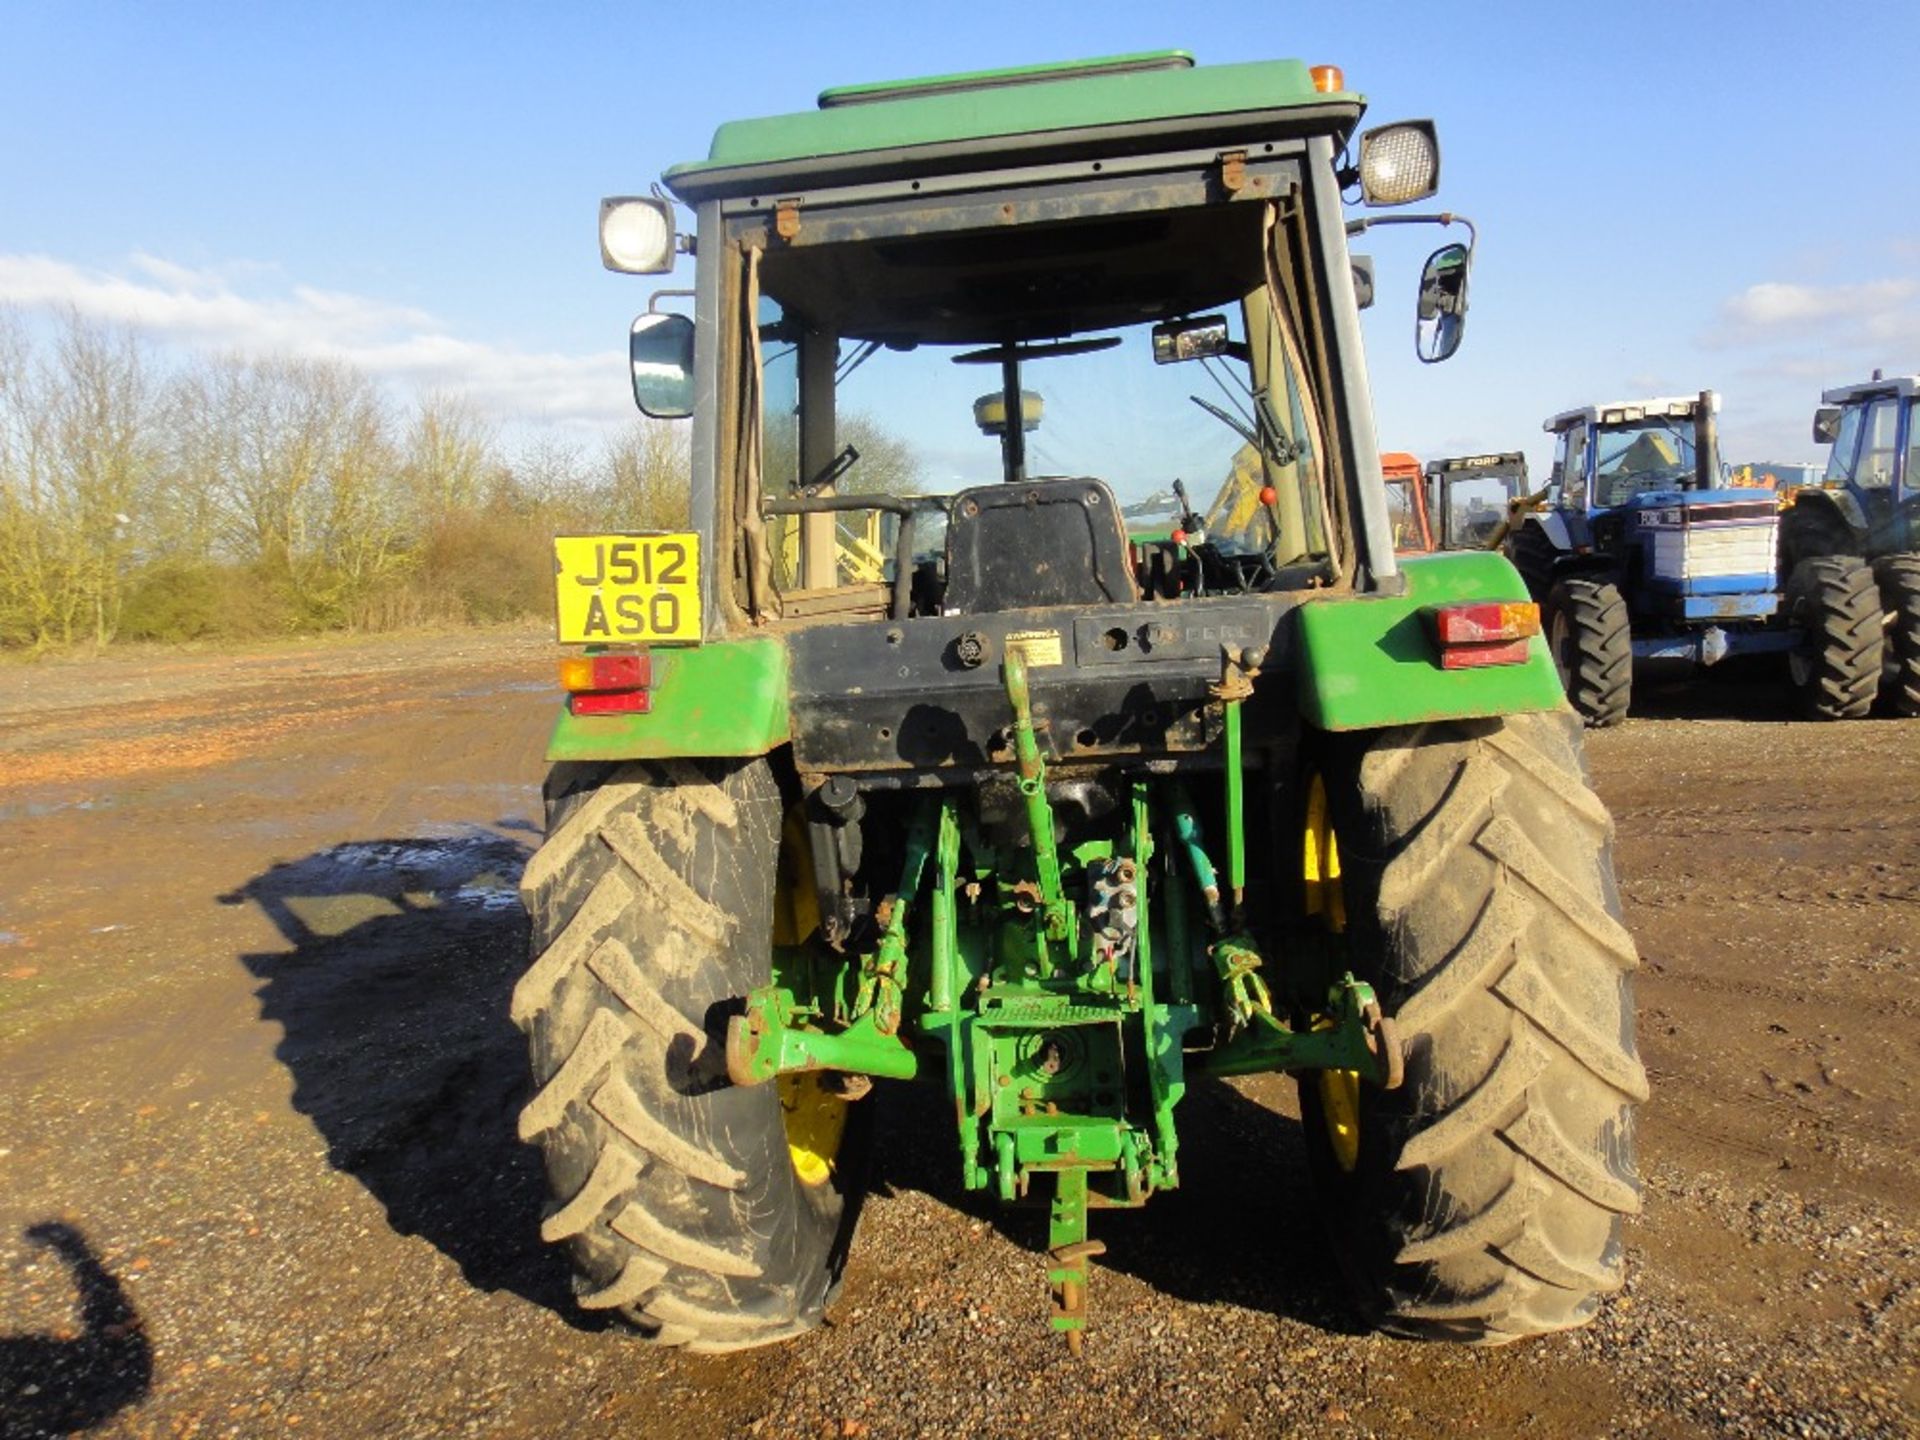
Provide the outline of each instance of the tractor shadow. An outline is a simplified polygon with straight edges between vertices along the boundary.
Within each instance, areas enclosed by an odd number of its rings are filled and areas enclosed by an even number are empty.
[[[0,1334],[0,1440],[66,1435],[91,1429],[147,1397],[153,1377],[153,1352],[139,1317],[116,1278],[104,1267],[79,1229],[61,1222],[45,1222],[28,1227],[23,1238],[51,1253],[65,1267],[78,1298],[82,1326],[77,1334]]]
[[[1366,1334],[1366,1327],[1347,1302],[1345,1286],[1317,1226],[1300,1122],[1222,1081],[1194,1081],[1179,1107],[1181,1187],[1155,1196],[1140,1210],[1094,1210],[1090,1233],[1108,1246],[1097,1267],[1133,1277],[1154,1290],[1194,1304],[1234,1304],[1342,1335]],[[913,1189],[992,1227],[1028,1251],[1043,1274],[1047,1241],[1045,1206],[1005,1207],[986,1193],[961,1190],[954,1155],[952,1106],[928,1086],[886,1085],[876,1087],[876,1128],[887,1139],[877,1149],[872,1172],[876,1189]],[[1291,1082],[1270,1076],[1257,1084],[1290,1087]]]
[[[462,835],[351,842],[269,869],[220,901],[258,905],[286,939],[289,949],[238,957],[259,982],[260,1017],[283,1028],[276,1054],[294,1078],[293,1104],[323,1136],[333,1168],[353,1176],[380,1202],[395,1233],[423,1237],[458,1264],[468,1283],[485,1290],[509,1290],[586,1330],[600,1327],[573,1304],[565,1261],[537,1235],[547,1193],[539,1157],[514,1132],[526,1074],[525,1040],[508,1019],[510,993],[526,962],[527,924],[514,887],[531,851],[521,840],[475,828]]]
[[[1777,657],[1737,657],[1699,671],[1663,670],[1658,666],[1638,666],[1634,671],[1630,720],[1724,720],[1783,723],[1801,720],[1784,659]]]

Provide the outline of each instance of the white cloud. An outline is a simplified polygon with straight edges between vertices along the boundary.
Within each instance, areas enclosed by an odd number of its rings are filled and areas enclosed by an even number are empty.
[[[1702,341],[1710,347],[1762,344],[1822,343],[1830,345],[1905,344],[1920,336],[1920,281],[1904,277],[1853,284],[1824,286],[1772,281],[1753,285],[1721,302],[1718,324]]]
[[[1865,378],[1876,368],[1909,372],[1920,349],[1920,277],[1892,277],[1833,285],[1772,281],[1752,285],[1722,300],[1714,323],[1699,342],[1704,349],[1737,353],[1719,373],[1727,397],[1721,423],[1723,446],[1728,460],[1816,461],[1825,450],[1811,439],[1809,422],[1822,390]]]
[[[194,267],[139,253],[118,270],[85,267],[43,255],[0,254],[0,303],[35,309],[70,308],[86,318],[134,327],[161,342],[193,350],[284,355],[347,362],[405,392],[446,391],[461,394],[502,425],[559,424],[596,428],[621,423],[633,414],[623,386],[624,358],[616,350],[583,355],[531,351],[457,337],[428,312],[362,295],[287,283],[269,267],[248,264]]]

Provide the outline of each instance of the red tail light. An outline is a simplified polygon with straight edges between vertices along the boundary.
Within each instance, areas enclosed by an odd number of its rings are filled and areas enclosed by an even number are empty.
[[[649,712],[652,671],[650,654],[632,652],[569,657],[559,662],[559,682],[569,693],[569,712],[578,715],[592,715]]]
[[[1439,650],[1439,661],[1443,670],[1524,663],[1528,656],[1528,640],[1541,632],[1538,606],[1530,602],[1492,602],[1473,602],[1430,608],[1425,612]]]
[[[594,715],[636,713],[647,713],[650,709],[650,693],[643,690],[572,694],[569,698],[569,710],[576,715]]]

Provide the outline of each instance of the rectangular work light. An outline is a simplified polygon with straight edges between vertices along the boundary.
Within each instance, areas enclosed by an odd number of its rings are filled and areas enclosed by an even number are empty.
[[[600,244],[603,263],[608,269],[623,273],[644,274],[666,273],[673,270],[676,246],[672,201],[656,197],[610,197],[600,202]]]
[[[1363,201],[1368,205],[1389,206],[1407,204],[1433,194],[1438,189],[1439,153],[1436,128],[1431,120],[1417,120],[1387,125],[1363,132],[1360,137],[1358,169]]]

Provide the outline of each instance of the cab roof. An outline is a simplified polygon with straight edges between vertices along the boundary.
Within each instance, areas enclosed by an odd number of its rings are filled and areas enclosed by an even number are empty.
[[[985,159],[1026,164],[1095,155],[1256,141],[1294,134],[1330,133],[1343,142],[1365,109],[1364,97],[1352,91],[1319,92],[1304,61],[1278,60],[1201,67],[1187,51],[1173,50],[827,89],[813,111],[723,123],[716,132],[707,158],[671,167],[663,179],[676,196],[690,202],[789,187],[880,180],[899,175],[980,169]]]
[[[1543,422],[1543,430],[1549,433],[1559,433],[1583,421],[1592,425],[1632,423],[1651,417],[1691,418],[1699,405],[1699,394],[1613,401],[1564,411]],[[1712,409],[1717,413],[1719,406],[1718,394],[1713,394]]]
[[[1822,402],[1828,404],[1844,404],[1860,400],[1885,396],[1911,397],[1920,390],[1920,375],[1882,377],[1825,391],[1822,395]]]
[[[1489,472],[1515,471],[1524,475],[1526,468],[1525,455],[1520,452],[1498,452],[1436,459],[1426,463],[1426,473],[1430,475],[1459,472]]]

